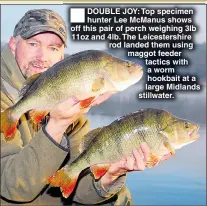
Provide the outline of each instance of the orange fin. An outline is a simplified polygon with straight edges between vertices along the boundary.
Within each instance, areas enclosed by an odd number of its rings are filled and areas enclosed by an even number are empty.
[[[48,111],[39,111],[31,110],[29,113],[31,117],[32,121],[32,122],[37,124],[43,120],[45,116],[50,112]]]
[[[73,191],[76,185],[79,173],[78,175],[76,172],[76,175],[72,175],[72,173],[67,171],[66,167],[59,170],[50,177],[47,180],[47,184],[49,184],[54,187],[60,187],[61,192],[62,192],[63,197],[67,198]]]
[[[157,164],[160,160],[160,158],[159,158],[155,155],[152,153],[150,153],[150,155],[147,161],[147,167],[150,168],[151,168]]]
[[[76,185],[78,178],[78,176],[73,177],[72,179],[72,177],[65,179],[65,180],[61,186],[60,188],[63,196],[64,198],[68,198],[73,191]]]
[[[98,179],[104,175],[108,170],[110,166],[110,164],[96,164],[98,165],[94,165],[90,167],[90,169],[93,174],[95,179]]]
[[[93,97],[91,97],[87,99],[83,100],[80,101],[80,106],[81,108],[85,108],[88,107],[95,98],[95,96]]]
[[[56,172],[51,176],[47,179],[47,184],[49,184],[54,187],[60,187],[65,177],[65,169],[63,168],[61,169]]]
[[[164,145],[169,151],[173,156],[175,156],[175,152],[172,148],[170,144],[168,142],[164,142]]]
[[[9,114],[10,110],[8,109],[2,112],[1,113],[1,132],[4,133],[5,139],[8,141],[13,139],[15,135],[14,135],[17,130],[17,127],[18,121],[13,121],[9,118]]]

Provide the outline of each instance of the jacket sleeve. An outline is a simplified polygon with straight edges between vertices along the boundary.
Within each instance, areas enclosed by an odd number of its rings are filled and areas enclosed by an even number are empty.
[[[5,141],[3,136],[1,139],[1,196],[9,200],[15,201],[19,201],[23,202],[32,201],[41,191],[45,186],[45,180],[50,176],[57,170],[58,170],[65,158],[68,153],[62,149],[52,142],[45,134],[41,128],[36,136],[23,148],[16,144]],[[1,133],[2,136],[4,135]]]
[[[77,186],[73,197],[73,201],[77,202],[81,204],[85,204],[90,205],[100,203],[104,204],[104,202],[108,201],[113,202],[114,201],[113,198],[124,186],[126,178],[126,176],[119,177],[115,183],[109,187],[107,191],[104,190],[100,184],[100,180],[96,182],[95,183],[94,179],[90,173],[88,173],[80,179]]]

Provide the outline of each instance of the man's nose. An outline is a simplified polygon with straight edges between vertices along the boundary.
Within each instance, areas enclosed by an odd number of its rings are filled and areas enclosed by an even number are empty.
[[[48,54],[47,49],[43,48],[39,48],[36,55],[37,60],[44,62],[47,62],[48,60]]]

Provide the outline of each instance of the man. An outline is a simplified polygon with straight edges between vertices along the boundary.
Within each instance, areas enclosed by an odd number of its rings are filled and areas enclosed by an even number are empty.
[[[45,183],[45,180],[65,164],[69,164],[73,159],[79,155],[78,148],[83,136],[89,131],[89,122],[83,115],[89,111],[90,107],[85,109],[80,110],[79,103],[74,96],[69,99],[54,106],[49,115],[38,125],[34,125],[31,121],[29,113],[24,114],[20,119],[17,132],[12,141],[7,141],[1,132],[1,190],[2,204],[14,204],[22,203],[36,205],[49,205],[94,204],[99,202],[104,205],[125,204],[130,204],[131,198],[129,191],[124,186],[127,172],[137,170],[144,170],[146,161],[149,154],[149,149],[146,144],[142,145],[141,150],[133,150],[133,156],[127,157],[113,164],[105,175],[96,182],[89,171],[82,175],[73,194],[67,199],[62,198],[59,188],[51,187]],[[56,63],[64,58],[64,48],[66,44],[67,35],[65,23],[60,16],[51,10],[41,9],[37,10],[31,10],[26,13],[18,23],[15,28],[14,33],[9,42],[4,48],[1,55],[1,112],[14,104],[20,90],[27,79],[36,74],[43,72]]]

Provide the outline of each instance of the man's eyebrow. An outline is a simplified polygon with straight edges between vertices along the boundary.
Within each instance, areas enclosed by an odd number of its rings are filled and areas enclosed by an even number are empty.
[[[56,43],[48,45],[51,46],[61,47],[63,44],[61,43],[62,44]]]
[[[27,41],[31,40],[36,41],[36,42],[41,43],[40,41],[32,37],[28,39],[27,40]]]
[[[49,45],[49,46],[53,46],[60,47],[64,44],[62,43],[52,43],[50,44]],[[26,40],[29,41],[30,40],[35,41],[41,44],[41,41],[40,41],[33,37],[30,38]]]

